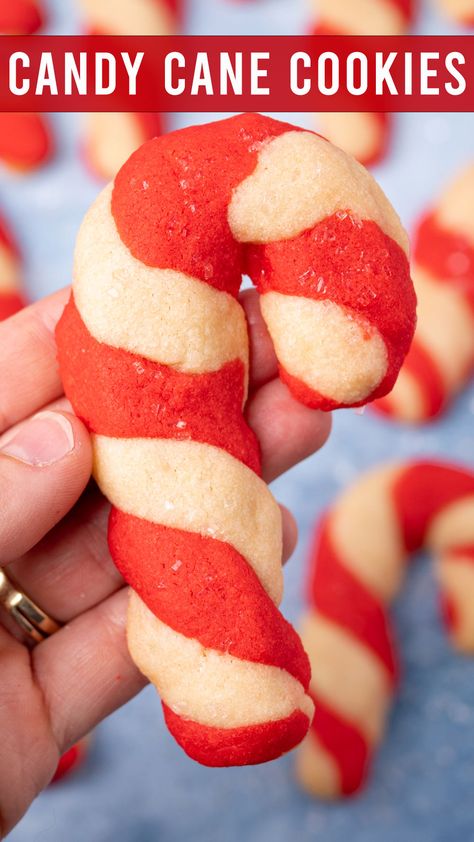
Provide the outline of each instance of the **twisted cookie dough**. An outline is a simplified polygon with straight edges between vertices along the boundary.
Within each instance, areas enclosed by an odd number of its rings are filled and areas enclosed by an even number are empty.
[[[453,645],[464,652],[474,653],[474,472],[453,466],[426,461],[380,467],[363,476],[336,501],[320,524],[310,562],[309,596],[310,609],[302,625],[302,638],[312,663],[311,694],[317,708],[312,727],[299,753],[297,771],[300,782],[310,793],[324,797],[348,796],[358,790],[366,779],[374,750],[381,740],[397,677],[397,659],[386,608],[400,589],[408,554],[424,546],[435,552],[445,618]]]
[[[58,326],[59,359],[66,393],[93,434],[96,480],[113,505],[108,539],[114,561],[132,589],[128,619],[128,643],[133,659],[160,691],[168,727],[191,758],[213,766],[269,761],[295,746],[307,732],[314,708],[308,696],[309,664],[298,636],[277,610],[282,594],[280,512],[261,476],[259,447],[241,412],[247,396],[248,342],[245,317],[237,298],[243,272],[248,272],[260,290],[262,309],[279,357],[281,376],[306,405],[326,408],[363,402],[391,387],[410,341],[414,322],[414,300],[406,255],[406,237],[394,212],[375,182],[361,167],[318,136],[259,115],[249,114],[211,124],[187,129],[150,141],[135,153],[87,214],[77,242],[73,295]]]

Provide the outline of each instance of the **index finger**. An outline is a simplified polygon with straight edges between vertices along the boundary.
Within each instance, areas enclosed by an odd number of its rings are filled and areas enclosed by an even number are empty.
[[[13,425],[31,415],[60,396],[63,392],[57,364],[54,330],[66,303],[69,293],[68,289],[64,289],[26,308],[0,324],[0,434]]]

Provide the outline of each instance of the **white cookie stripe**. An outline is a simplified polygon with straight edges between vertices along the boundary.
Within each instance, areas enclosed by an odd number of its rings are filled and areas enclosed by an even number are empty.
[[[318,126],[323,136],[328,138],[333,143],[360,162],[370,162],[376,160],[380,154],[380,150],[384,148],[386,131],[386,121],[372,112],[323,112],[318,115]]]
[[[312,664],[311,690],[316,707],[315,719],[297,764],[297,774],[302,786],[314,795],[331,798],[350,794],[358,790],[365,781],[373,753],[382,738],[396,675],[396,662],[387,609],[401,586],[409,549],[418,549],[421,543],[435,553],[437,573],[451,641],[460,650],[474,654],[474,472],[441,463],[414,462],[378,468],[363,476],[341,495],[320,525],[313,554],[311,558],[310,611],[302,623],[302,636]]]
[[[391,682],[389,674],[380,668],[380,663],[371,651],[334,623],[321,616],[310,614],[304,618],[301,627],[301,632],[311,662],[317,665],[313,673],[311,688],[316,698],[330,704],[340,717],[344,718],[358,728],[371,745],[375,745],[380,739],[383,731],[385,716],[391,697]],[[345,694],[339,693],[341,686],[345,686]]]
[[[412,273],[418,300],[418,321],[413,344],[393,390],[378,405],[383,412],[399,420],[414,423],[427,421],[439,415],[470,378],[474,369],[474,165],[470,164],[460,173],[444,191],[433,210],[421,219],[415,241],[414,258]]]
[[[440,227],[456,234],[462,234],[474,247],[474,226],[472,218],[473,209],[474,175],[474,163],[471,163],[461,171],[445,189],[439,198],[436,207],[436,218]]]
[[[364,583],[374,596],[385,601],[392,599],[400,587],[403,570],[402,562],[405,554],[404,542],[396,512],[388,490],[396,482],[400,469],[389,467],[374,473],[366,473],[332,506],[330,529],[334,548],[338,556],[344,559],[345,566]],[[377,523],[380,527],[375,533],[371,527],[371,523]],[[370,499],[370,509],[366,503]]]
[[[327,27],[340,34],[385,36],[406,34],[406,18],[396,1],[390,0],[357,0],[357,4],[352,0],[311,0],[312,11],[315,18],[319,17]]]
[[[115,174],[134,150],[138,148],[147,138],[144,134],[143,125],[138,116],[132,113],[94,112],[85,115],[85,152],[87,161],[94,173],[102,174],[105,179],[107,174]]]
[[[136,594],[132,593],[129,606],[128,623],[128,642],[131,654],[139,668],[154,684],[165,703],[182,716],[212,727],[225,728],[237,728],[286,718],[296,709],[300,709],[311,719],[314,708],[301,684],[281,669],[261,664],[252,663],[203,647],[196,641],[185,637],[159,621],[149,610]]]
[[[341,790],[341,783],[339,769],[331,754],[324,747],[318,739],[314,731],[310,730],[298,750],[295,763],[298,780],[307,792],[313,796],[330,800],[338,798]]]
[[[117,439],[94,435],[94,475],[105,496],[120,510],[152,522],[200,533],[232,545],[251,565],[265,588],[277,605],[281,600],[283,587],[281,565],[281,516],[279,507],[265,483],[251,470],[223,450],[199,442],[165,439]]]
[[[302,381],[313,389],[327,395],[342,404],[354,404],[378,387],[387,371],[387,354],[385,344],[379,333],[368,323],[360,319],[350,321],[347,311],[330,301],[318,301],[271,292],[261,296],[261,310],[274,344],[277,356],[287,372]],[[351,351],[344,366],[341,357],[347,358],[347,348]],[[292,329],[294,324],[300,325],[297,334]]]
[[[98,2],[94,0],[78,0],[82,12],[88,23],[89,29],[98,32],[119,35],[133,36],[144,35],[173,35],[175,31],[175,21],[168,2],[159,0],[102,0]]]
[[[135,259],[121,241],[110,208],[112,185],[108,185],[90,208],[81,226],[76,245],[74,271],[74,293],[76,305],[87,328],[100,342],[138,354],[150,360],[171,366],[179,371],[196,374],[219,370],[226,362],[240,358],[248,369],[247,327],[243,310],[233,297],[182,273],[169,269],[152,268]],[[94,288],[94,296],[89,295]]]
[[[314,707],[309,695],[309,663],[298,636],[277,610],[282,594],[282,539],[280,510],[261,477],[259,447],[238,406],[248,375],[248,340],[245,316],[237,298],[238,279],[247,270],[262,292],[262,310],[272,332],[279,361],[308,393],[302,402],[367,400],[391,370],[395,376],[411,336],[414,306],[406,256],[406,236],[395,213],[371,177],[324,140],[257,115],[244,115],[209,127],[198,127],[148,143],[129,161],[87,214],[78,238],[74,271],[74,294],[57,329],[59,357],[66,393],[93,433],[94,476],[112,506],[108,540],[115,563],[132,589],[126,632],[132,657],[161,693],[168,728],[191,757],[209,765],[239,765],[270,760],[295,747],[307,732]],[[285,271],[270,269],[263,288],[256,260],[272,262],[272,248],[295,248],[295,259],[307,261],[301,274],[308,277],[308,263],[326,258],[337,303],[297,278],[295,293]],[[368,283],[376,287],[377,313],[390,325],[381,332],[366,295]],[[406,304],[406,321],[389,322],[401,295]],[[356,645],[353,658],[370,673],[370,662]],[[340,241],[344,247],[337,272],[332,259]],[[349,293],[338,287],[353,272]],[[330,651],[335,634],[321,633]],[[395,349],[392,340],[397,330],[404,338]],[[331,356],[330,365],[323,359],[315,372],[317,356]],[[284,323],[285,306],[293,318]]]
[[[292,238],[337,212],[349,212],[354,219],[354,224],[366,219],[372,220],[408,254],[409,245],[407,235],[396,212],[376,181],[359,163],[313,133],[288,131],[262,146],[254,172],[235,188],[228,210],[229,225],[238,242],[265,243]]]

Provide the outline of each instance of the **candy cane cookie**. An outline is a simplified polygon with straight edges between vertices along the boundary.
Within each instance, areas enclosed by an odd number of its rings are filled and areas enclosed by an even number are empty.
[[[11,233],[4,219],[0,217],[0,321],[12,315],[24,306],[24,301],[21,291],[22,283],[21,260],[20,253]]]
[[[330,0],[311,0],[312,11],[317,22],[311,33],[315,35],[401,35],[406,33],[411,23],[413,14],[413,0]],[[387,152],[391,127],[390,114],[379,112],[325,112],[317,115],[318,125],[324,136],[365,165],[370,166],[380,162]]]
[[[115,113],[106,112],[87,114],[85,151],[88,164],[96,175],[107,181],[113,178],[123,164],[135,150],[146,141],[162,133],[163,127],[161,115],[149,113]],[[170,35],[175,33],[178,27],[180,0],[117,0],[78,0],[86,21],[88,30],[91,34],[123,35]]]
[[[437,4],[443,13],[452,19],[458,24],[467,27],[474,27],[474,0],[437,0]]]
[[[261,477],[259,446],[242,413],[247,391],[248,341],[245,317],[237,298],[243,271],[251,276],[260,291],[262,310],[277,351],[282,376],[297,397],[311,407],[355,404],[390,386],[408,346],[413,328],[414,302],[406,254],[406,238],[398,218],[369,173],[319,136],[254,113],[157,137],[136,151],[88,212],[78,237],[72,296],[57,329],[60,368],[66,393],[93,435],[96,480],[112,504],[108,542],[115,563],[131,587],[127,640],[133,659],[160,691],[168,728],[191,758],[212,766],[265,762],[296,746],[308,729],[313,709],[307,694],[310,667],[298,636],[277,609],[282,593],[280,510]]]
[[[346,796],[356,792],[366,780],[374,751],[381,740],[397,678],[397,659],[387,607],[400,589],[408,556],[423,546],[434,552],[444,615],[452,643],[459,651],[474,654],[474,471],[432,461],[412,463],[382,466],[364,475],[337,500],[318,526],[315,543],[310,557],[309,594],[310,608],[302,624],[301,635],[312,665],[311,691],[316,711],[311,728],[297,759],[297,775],[304,788],[314,795],[331,798]]]
[[[474,164],[470,164],[445,190],[434,208],[426,213],[420,221],[415,238],[412,272],[419,304],[418,311],[419,316],[414,340],[394,388],[389,395],[377,403],[377,408],[396,419],[413,423],[425,422],[440,414],[473,373],[474,363]]]

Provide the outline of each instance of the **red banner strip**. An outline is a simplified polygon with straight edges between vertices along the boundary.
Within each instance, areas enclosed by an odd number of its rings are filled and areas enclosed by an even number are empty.
[[[185,36],[161,37],[85,36],[40,36],[18,37],[2,36],[0,40],[0,111],[190,111],[273,111],[474,111],[474,36],[410,36],[388,37],[318,36]]]

